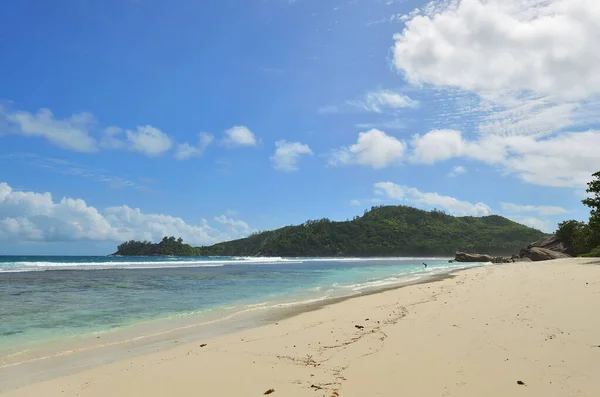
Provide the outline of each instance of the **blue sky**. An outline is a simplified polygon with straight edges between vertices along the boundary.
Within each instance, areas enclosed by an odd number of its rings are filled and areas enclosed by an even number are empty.
[[[580,203],[591,174],[600,170],[600,131],[599,126],[600,58],[594,37],[599,37],[600,4],[593,0],[447,0],[434,2],[381,0],[226,0],[217,2],[138,0],[68,0],[57,2],[25,0],[0,4],[0,254],[107,254],[127,238],[157,240],[164,234],[180,236],[192,244],[202,245],[244,236],[252,232],[324,217],[340,221],[360,214],[372,205],[403,204],[429,209],[434,207],[458,215],[499,214],[549,232],[563,219],[586,219],[588,212]]]

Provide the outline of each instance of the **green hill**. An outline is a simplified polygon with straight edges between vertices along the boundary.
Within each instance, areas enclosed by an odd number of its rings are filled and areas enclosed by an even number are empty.
[[[158,244],[132,241],[123,243],[115,254],[124,256],[137,255],[222,256],[278,256],[301,257],[362,256],[429,256],[438,255],[451,256],[457,251],[485,253],[493,255],[507,255],[519,253],[519,249],[544,236],[542,232],[495,215],[483,217],[457,217],[448,215],[440,211],[425,211],[405,206],[379,206],[350,221],[334,222],[327,219],[308,221],[301,225],[284,227],[276,230],[257,233],[245,238],[205,247],[194,248],[173,237],[164,239]]]

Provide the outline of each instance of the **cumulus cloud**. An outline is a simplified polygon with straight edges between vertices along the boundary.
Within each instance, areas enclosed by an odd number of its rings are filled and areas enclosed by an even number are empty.
[[[228,147],[251,146],[256,146],[257,142],[256,138],[254,134],[248,127],[244,126],[234,126],[224,132],[225,136],[220,143]]]
[[[534,212],[540,215],[556,215],[563,214],[569,211],[561,207],[555,206],[544,206],[526,205],[522,205],[511,203],[501,203],[501,207],[504,211],[512,213],[519,213]]]
[[[169,135],[150,125],[139,126],[134,130],[125,130],[116,126],[100,129],[94,116],[86,112],[77,113],[67,118],[61,119],[56,118],[50,109],[42,108],[36,113],[18,110],[12,111],[0,105],[0,125],[4,131],[0,132],[17,134],[29,137],[41,137],[60,148],[78,152],[96,152],[102,149],[109,149],[113,150],[122,149],[139,152],[149,156],[159,155],[171,149],[173,145],[173,140]],[[98,139],[94,138],[94,133],[98,135]]]
[[[392,136],[387,135],[385,132],[375,129],[368,130],[370,131],[360,133],[356,144],[333,151],[330,156],[329,165],[336,166],[355,164],[369,166],[376,169],[384,168],[391,165],[400,163],[403,158],[406,147],[405,143]]]
[[[436,162],[445,160],[462,155],[465,150],[461,132],[453,130],[434,130],[422,136],[417,135],[413,138],[412,145],[413,150],[411,160],[418,163],[432,164]]]
[[[242,236],[251,230],[245,222],[223,217],[218,218],[217,222],[228,225],[226,232],[211,227],[205,219],[198,225],[190,225],[181,218],[162,214],[147,214],[138,209],[126,206],[110,207],[100,211],[80,199],[65,198],[55,201],[50,193],[41,193],[16,191],[6,183],[0,183],[0,239],[7,240],[55,242],[84,240],[91,241],[107,241],[120,242],[132,239],[158,241],[165,235],[181,237],[190,244],[205,245]]]
[[[83,240],[116,240],[119,234],[96,209],[87,205],[83,200],[67,198],[54,202],[50,193],[40,193],[14,191],[7,183],[0,183],[0,237],[31,241],[60,241]]]
[[[157,128],[147,125],[145,126],[138,126],[135,131],[127,130],[126,133],[127,139],[130,144],[129,150],[139,152],[149,156],[155,156],[160,155],[171,149],[173,143],[170,137]]]
[[[470,91],[522,91],[569,98],[584,98],[600,93],[600,76],[596,71],[600,62],[600,54],[597,50],[597,39],[600,35],[600,3],[595,0],[461,0],[432,2],[424,12],[414,14],[406,18],[404,31],[394,36],[393,61],[396,67],[404,72],[409,81],[417,84],[428,83],[438,86],[458,87]]]
[[[284,140],[275,142],[276,149],[274,154],[270,158],[273,168],[280,171],[289,172],[298,170],[298,163],[301,156],[314,154],[308,145],[297,142],[288,142]]]
[[[600,159],[596,149],[600,144],[600,131],[573,132],[539,139],[534,136],[490,136],[472,140],[465,139],[459,131],[438,131],[430,132],[422,136],[415,136],[412,143],[413,151],[411,157],[412,162],[430,164],[456,157],[466,157],[502,167],[506,172],[513,173],[526,182],[539,185],[559,187],[575,187],[585,185],[591,178],[591,174],[600,168]]]
[[[8,125],[9,132],[14,132],[27,137],[40,137],[63,149],[81,152],[94,152],[98,150],[97,141],[89,134],[96,123],[95,118],[89,113],[84,112],[74,114],[66,119],[57,119],[49,109],[43,108],[34,114],[26,111],[9,111],[0,105],[0,118],[2,122]]]
[[[418,101],[412,99],[407,96],[388,90],[382,90],[367,92],[364,99],[358,100],[347,101],[347,104],[353,107],[370,112],[381,113],[386,109],[395,109],[416,107],[418,105]]]
[[[388,198],[401,201],[406,201],[413,204],[422,205],[431,208],[443,209],[454,215],[463,216],[485,216],[490,215],[494,212],[488,206],[481,202],[474,204],[466,201],[462,201],[452,197],[440,195],[437,193],[424,193],[415,188],[408,187],[389,182],[379,182],[374,185],[375,193]]]
[[[448,174],[449,177],[456,177],[467,172],[466,168],[462,166],[455,166]]]
[[[467,157],[495,165],[529,183],[558,187],[581,187],[590,179],[590,175],[600,168],[600,158],[590,150],[599,143],[600,74],[595,72],[600,66],[600,53],[595,50],[600,31],[600,2],[593,0],[441,0],[432,2],[400,18],[405,22],[405,29],[394,36],[393,64],[413,84],[432,88],[454,104],[456,109],[445,107],[437,120],[441,125],[460,124],[458,128],[435,130],[413,139],[412,162],[430,164],[456,157]],[[459,102],[466,94],[476,99],[463,104]]]
[[[195,147],[191,145],[186,142],[178,145],[174,157],[179,160],[185,160],[202,155],[207,147],[213,142],[214,136],[210,134],[206,133],[200,133],[198,143]]]
[[[461,156],[467,157],[489,163],[497,163],[501,162],[505,159],[507,154],[506,143],[497,138],[492,137],[487,139],[471,140],[465,139],[460,131],[452,130],[434,130],[422,135],[414,135],[412,142],[412,150],[411,161],[415,163],[433,164],[442,161]]]
[[[225,227],[228,231],[229,235],[235,238],[239,238],[248,236],[252,231],[249,225],[245,222],[240,220],[236,220],[228,217],[224,215],[219,216],[214,218],[214,220]]]

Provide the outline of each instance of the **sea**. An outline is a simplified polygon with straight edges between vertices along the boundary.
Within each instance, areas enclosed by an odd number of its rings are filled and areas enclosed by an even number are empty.
[[[179,324],[184,320],[188,324],[209,319],[214,322],[222,318],[231,318],[242,313],[263,313],[272,308],[290,307],[352,296],[420,281],[430,277],[469,267],[487,265],[482,263],[451,263],[448,258],[267,258],[245,257],[144,257],[0,256],[0,357],[18,354],[49,343],[88,336],[99,338],[117,330],[132,329],[141,324]]]

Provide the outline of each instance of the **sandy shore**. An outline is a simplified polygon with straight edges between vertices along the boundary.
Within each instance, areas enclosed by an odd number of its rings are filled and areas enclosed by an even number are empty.
[[[485,267],[458,272],[454,277],[433,283],[416,285],[343,301],[265,326],[207,340],[200,343],[173,343],[174,347],[157,352],[98,366],[83,371],[0,393],[3,397],[58,396],[104,397],[109,396],[260,396],[270,389],[274,389],[272,396],[474,396],[599,396],[600,389],[600,261],[570,259],[536,263],[522,263]]]

